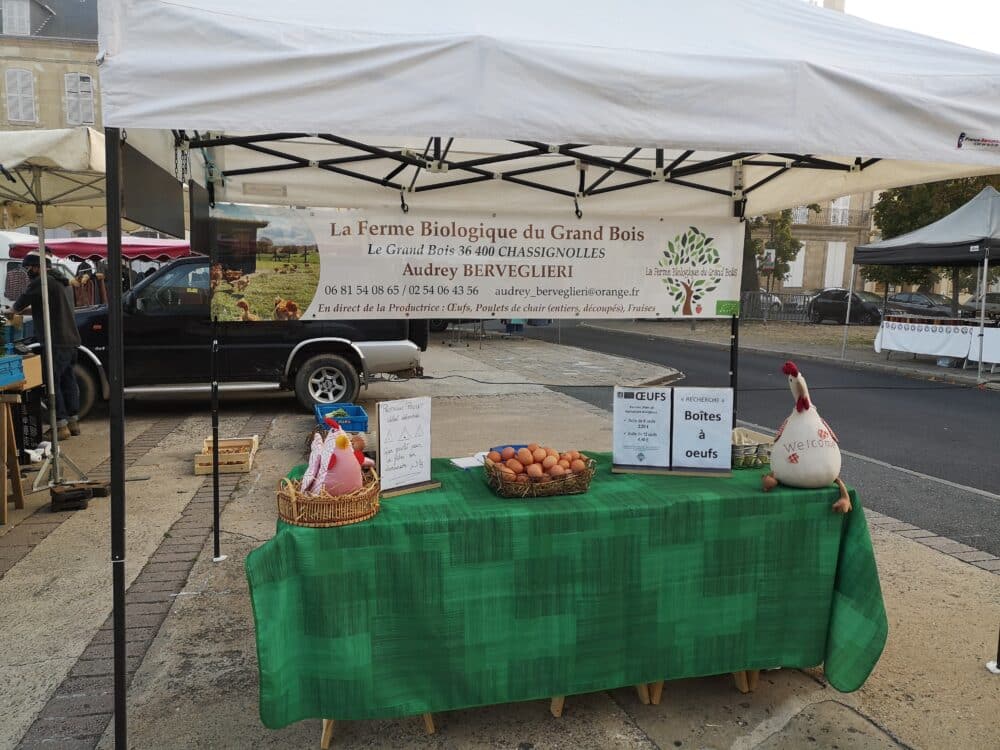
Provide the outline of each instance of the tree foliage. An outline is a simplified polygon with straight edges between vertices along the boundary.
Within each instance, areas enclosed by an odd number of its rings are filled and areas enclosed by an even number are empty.
[[[708,236],[695,227],[690,227],[688,231],[668,242],[668,246],[659,262],[660,267],[666,268],[717,265],[720,260],[719,250],[714,246],[714,238]],[[674,313],[681,309],[684,316],[693,315],[692,304],[697,304],[703,297],[717,288],[721,282],[721,277],[706,276],[699,278],[678,275],[665,277],[662,280],[674,302],[672,308]]]
[[[758,267],[764,255],[765,248],[773,248],[775,252],[775,266],[772,272],[759,271],[760,274],[777,279],[784,279],[789,275],[791,261],[794,261],[801,249],[801,241],[795,237],[792,231],[793,223],[791,208],[778,212],[756,217],[747,222],[753,228],[767,227],[770,237],[766,240],[753,238],[748,230],[745,235],[744,258],[752,257]],[[819,212],[821,207],[815,203],[808,206],[809,211]],[[757,291],[757,287],[743,291]]]
[[[916,230],[942,218],[968,202],[987,185],[1000,189],[1000,174],[935,182],[885,190],[873,208],[875,221],[881,232],[884,240]],[[922,287],[931,286],[951,271],[940,268],[908,266],[864,266],[861,273],[866,280],[897,286],[914,284]],[[974,267],[960,269],[958,286],[965,291],[975,291],[977,272]],[[991,281],[997,277],[991,274]]]

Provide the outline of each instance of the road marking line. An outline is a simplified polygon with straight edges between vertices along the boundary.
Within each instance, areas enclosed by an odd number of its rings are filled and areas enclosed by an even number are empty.
[[[1000,495],[984,490],[964,485],[893,464],[877,459],[841,449],[841,454],[882,467],[898,471],[920,479],[934,482],[952,488],[980,496],[1000,503]],[[773,429],[738,419],[738,423],[770,435],[776,434]]]

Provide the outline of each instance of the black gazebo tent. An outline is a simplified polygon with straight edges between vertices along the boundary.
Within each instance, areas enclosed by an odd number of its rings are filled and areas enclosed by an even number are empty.
[[[853,256],[853,265],[895,265],[982,266],[980,288],[985,292],[988,275],[990,249],[993,245],[1000,247],[1000,192],[991,187],[986,187],[970,201],[941,219],[915,231],[886,240],[856,247]],[[982,375],[982,361],[983,329],[985,325],[985,293],[981,297],[979,379]],[[855,274],[852,267],[852,293]]]

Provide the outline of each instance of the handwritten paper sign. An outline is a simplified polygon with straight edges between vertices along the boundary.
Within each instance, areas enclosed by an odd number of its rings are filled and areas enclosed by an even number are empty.
[[[732,388],[675,388],[673,396],[672,463],[675,470],[691,469],[727,472],[731,470],[733,410]]]
[[[379,402],[378,406],[379,426],[379,469],[382,493],[384,497],[441,486],[431,480],[431,398],[425,397]]]
[[[670,463],[670,426],[671,388],[632,388],[615,386],[614,390],[613,409],[613,465],[632,466],[642,468],[668,468]]]
[[[733,419],[733,396],[731,388],[635,388],[615,387],[613,402],[614,447],[612,471],[622,473],[662,473],[715,474],[729,472],[731,468],[731,431]]]

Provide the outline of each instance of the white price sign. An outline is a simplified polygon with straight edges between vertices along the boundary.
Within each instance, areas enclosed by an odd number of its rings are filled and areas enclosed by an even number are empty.
[[[674,388],[673,397],[672,468],[679,471],[687,470],[731,471],[731,447],[733,420],[733,392],[731,388]]]
[[[383,401],[378,404],[379,450],[379,471],[383,493],[426,484],[431,481],[431,399],[426,397],[399,400]]]
[[[614,428],[613,433],[613,461],[614,465],[654,468],[668,468],[670,461],[670,428],[671,388],[632,388],[616,386],[614,390],[613,413]]]

